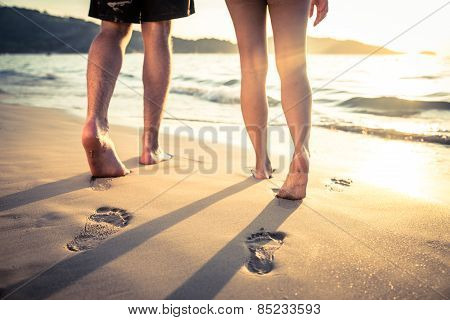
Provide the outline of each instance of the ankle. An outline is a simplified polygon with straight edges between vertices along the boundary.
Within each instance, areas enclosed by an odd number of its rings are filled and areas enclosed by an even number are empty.
[[[143,142],[143,150],[151,152],[155,152],[159,150],[160,149],[159,144],[157,139],[147,138],[144,135]]]
[[[99,129],[102,131],[106,132],[109,131],[109,124],[107,118],[101,117],[93,116],[91,117],[87,117],[86,121],[85,122],[85,128],[94,128],[98,130]]]
[[[148,128],[149,127],[144,127],[144,131],[142,137],[143,145],[144,149],[148,150],[152,152],[159,150],[159,128],[152,127]]]
[[[305,174],[309,173],[309,151],[307,148],[303,147],[299,152],[295,152],[292,159],[290,170],[291,173],[298,172],[305,173]]]
[[[255,168],[258,171],[271,171],[272,167],[271,166],[271,162],[267,155],[263,157],[258,157]]]

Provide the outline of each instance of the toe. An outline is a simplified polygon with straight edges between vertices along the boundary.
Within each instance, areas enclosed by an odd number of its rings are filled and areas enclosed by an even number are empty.
[[[297,195],[293,193],[291,193],[287,191],[282,189],[283,190],[280,190],[276,196],[278,198],[295,201],[300,200],[301,200],[306,196],[301,195]]]
[[[289,195],[289,193],[283,189],[280,189],[276,195],[277,198],[281,198],[286,199]]]

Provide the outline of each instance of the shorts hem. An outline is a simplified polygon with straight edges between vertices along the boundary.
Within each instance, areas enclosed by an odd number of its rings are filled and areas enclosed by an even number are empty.
[[[90,13],[88,15],[89,17],[97,19],[104,21],[119,23],[123,23],[138,24],[145,22],[155,22],[171,20],[188,17],[195,13],[193,9],[192,11],[188,13],[184,12],[176,13],[159,14],[152,17],[152,16],[147,17],[136,20],[121,19],[117,17]]]
[[[141,23],[144,22],[154,22],[171,20],[188,17],[195,13],[195,12],[196,11],[192,10],[189,13],[185,12],[173,12],[164,14],[160,14],[153,16],[148,16],[144,18],[141,18]]]
[[[119,23],[135,24],[139,24],[141,22],[138,20],[134,20],[122,19],[115,17],[105,15],[95,14],[89,13],[88,16],[92,18],[98,19],[104,21]]]

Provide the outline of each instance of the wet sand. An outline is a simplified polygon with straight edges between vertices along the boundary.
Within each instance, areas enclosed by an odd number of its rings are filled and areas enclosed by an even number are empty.
[[[150,169],[138,165],[139,136],[136,129],[112,126],[112,136],[121,157],[133,173],[124,178],[91,180],[80,140],[82,120],[57,110],[0,105],[1,153],[0,196],[0,297],[10,299],[339,299],[447,299],[450,295],[450,204],[440,192],[434,197],[421,197],[395,189],[395,184],[383,186],[364,179],[356,173],[356,165],[345,165],[345,161],[329,156],[336,154],[338,144],[348,145],[352,140],[366,145],[363,135],[333,134],[334,151],[320,157],[331,131],[314,127],[313,140],[318,147],[312,153],[313,164],[307,198],[302,203],[275,199],[273,190],[281,186],[285,172],[276,172],[271,181],[255,181],[240,163],[243,150],[234,148],[230,161],[226,161],[227,145],[209,144],[217,156],[217,169],[212,173],[206,172],[208,152],[187,137],[181,143],[183,149],[198,150],[194,156],[177,151],[173,137],[164,140],[172,142],[163,147],[175,155],[174,159]],[[431,180],[430,184],[440,185],[446,182]]]

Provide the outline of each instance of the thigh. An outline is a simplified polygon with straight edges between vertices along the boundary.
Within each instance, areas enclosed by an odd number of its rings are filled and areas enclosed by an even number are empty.
[[[91,0],[90,5],[89,16],[95,18],[105,21],[124,23],[140,23],[141,0]]]
[[[305,60],[306,38],[306,34],[308,18],[309,0],[268,0],[268,4],[274,37],[275,46],[275,50],[278,62],[284,62],[288,64],[301,62]]]
[[[267,58],[266,29],[267,5],[266,0],[226,0],[227,5],[231,15],[235,29],[241,58],[242,67],[245,68],[246,66],[255,67],[262,63],[266,63]]]

